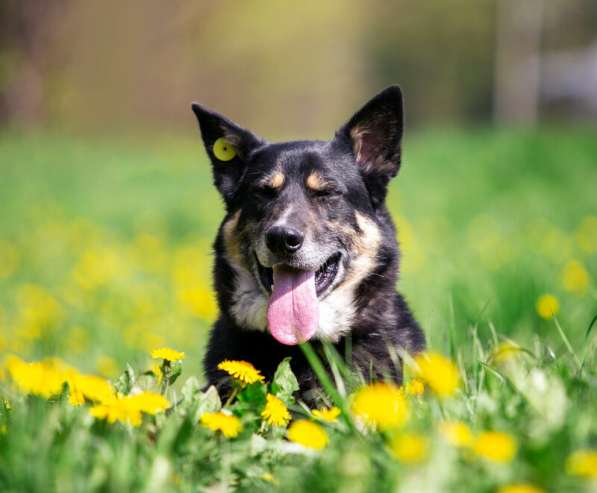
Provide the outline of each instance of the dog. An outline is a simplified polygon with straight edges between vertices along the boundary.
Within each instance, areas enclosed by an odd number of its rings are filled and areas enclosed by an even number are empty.
[[[403,297],[395,291],[400,257],[395,227],[385,204],[389,181],[400,171],[403,128],[403,99],[399,86],[390,86],[371,99],[342,126],[329,141],[300,141],[269,143],[223,116],[196,103],[192,106],[213,171],[214,184],[224,200],[226,212],[215,241],[214,283],[220,315],[211,332],[204,361],[205,371],[209,384],[224,386],[225,374],[216,367],[225,359],[249,361],[269,379],[283,359],[288,357],[300,385],[300,395],[305,399],[312,399],[320,385],[299,344],[308,341],[321,355],[324,340],[343,355],[348,354],[348,365],[368,380],[390,378],[400,384],[402,380],[402,354],[422,352],[426,346],[424,334]]]

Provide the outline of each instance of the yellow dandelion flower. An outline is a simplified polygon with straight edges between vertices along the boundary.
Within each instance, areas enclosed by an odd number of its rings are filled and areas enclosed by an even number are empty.
[[[23,393],[37,395],[48,399],[61,393],[65,380],[65,376],[63,364],[58,360],[52,359],[36,362],[27,362],[15,356],[9,356],[5,362],[5,366],[12,380],[18,389]]]
[[[404,388],[406,394],[412,396],[421,396],[424,392],[424,385],[422,381],[418,379],[413,379],[407,383]]]
[[[312,416],[317,419],[323,421],[332,423],[337,421],[337,419],[341,413],[340,409],[334,405],[333,407],[316,409],[312,410]]]
[[[323,449],[328,444],[329,440],[328,436],[323,427],[313,422],[302,419],[293,422],[287,432],[287,436],[290,441],[302,445],[303,447],[315,449]]]
[[[515,483],[517,484],[512,484],[504,486],[498,489],[496,493],[546,493],[543,489],[527,483]]]
[[[84,404],[86,400],[99,402],[107,400],[114,394],[114,390],[109,382],[103,378],[92,375],[83,375],[75,371],[68,374],[66,380],[69,386],[69,402],[73,405],[80,405]]]
[[[573,293],[582,294],[586,291],[589,285],[590,279],[589,275],[582,263],[577,260],[570,260],[564,267],[562,271],[562,282],[565,289]]]
[[[155,392],[145,391],[138,394],[130,396],[127,396],[130,401],[130,405],[135,407],[141,411],[148,414],[154,415],[171,407],[171,403],[162,395]]]
[[[170,348],[165,347],[163,348],[156,349],[151,352],[151,357],[155,359],[161,359],[166,360],[172,362],[174,362],[185,359],[185,352],[180,352]]]
[[[452,396],[458,389],[460,385],[460,377],[458,369],[450,359],[438,353],[428,352],[420,354],[415,357],[415,361],[417,366],[416,371],[421,379],[435,394],[441,398]]]
[[[418,464],[424,462],[428,456],[429,442],[427,438],[419,434],[413,433],[405,433],[395,436],[390,443],[390,450],[393,456],[400,461],[406,464]]]
[[[275,485],[278,485],[279,483],[276,479],[271,473],[268,472],[261,474],[261,478],[263,481],[271,483]]]
[[[115,395],[101,403],[92,406],[89,410],[90,415],[97,419],[105,420],[112,424],[118,421],[124,424],[129,424],[136,427],[140,425],[142,421],[142,412],[136,407],[131,405],[130,401],[127,396]]]
[[[597,479],[597,450],[583,449],[574,452],[569,456],[566,462],[566,472],[570,475],[594,479]]]
[[[89,413],[96,418],[106,420],[111,424],[117,421],[137,427],[142,423],[142,413],[155,414],[170,407],[170,402],[161,395],[153,392],[143,392],[136,395],[123,396],[118,394],[110,397],[90,408]]]
[[[282,400],[275,396],[268,393],[266,397],[267,402],[265,407],[261,414],[262,418],[269,424],[273,426],[286,426],[290,420],[291,416],[286,406]]]
[[[518,446],[516,440],[510,435],[506,433],[491,431],[479,433],[479,435],[473,444],[473,451],[481,457],[494,462],[505,463],[512,461],[517,451]]]
[[[473,435],[469,427],[463,421],[446,421],[439,424],[439,430],[444,439],[450,444],[456,447],[467,447],[471,445],[473,441]]]
[[[537,299],[536,306],[536,310],[539,316],[544,319],[548,320],[554,317],[558,314],[560,305],[558,299],[554,295],[550,294],[544,294]]]
[[[218,364],[217,368],[227,373],[239,381],[244,384],[251,384],[257,382],[264,382],[264,377],[250,362],[239,360],[225,360]]]
[[[401,389],[391,383],[377,382],[359,389],[355,395],[352,402],[352,410],[355,415],[361,419],[368,425],[382,430],[386,430],[399,427],[405,423],[409,416],[409,410],[408,403]]]
[[[507,340],[501,343],[497,346],[493,350],[489,359],[490,362],[494,362],[501,365],[505,363],[514,359],[521,354],[522,348],[518,345],[512,341]]]
[[[201,416],[200,421],[203,426],[215,432],[220,432],[227,438],[233,438],[237,436],[242,429],[242,422],[235,416],[223,413],[224,412],[207,412]]]

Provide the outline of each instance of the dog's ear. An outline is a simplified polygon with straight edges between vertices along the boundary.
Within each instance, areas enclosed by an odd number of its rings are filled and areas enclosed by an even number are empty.
[[[265,142],[249,131],[240,127],[227,118],[196,103],[192,103],[192,109],[197,118],[205,148],[210,158],[213,167],[214,183],[226,202],[230,201],[237,189],[246,171],[248,158],[253,150],[265,143]]]
[[[352,117],[336,134],[336,139],[349,143],[355,160],[360,169],[369,192],[375,208],[384,202],[387,191],[387,186],[390,179],[396,175],[400,167],[401,153],[401,140],[403,132],[403,113],[402,94],[399,86],[390,86],[375,96],[358,111]]]

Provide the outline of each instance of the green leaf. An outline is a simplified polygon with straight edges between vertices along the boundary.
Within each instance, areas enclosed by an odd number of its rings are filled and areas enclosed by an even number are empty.
[[[299,390],[299,384],[290,366],[290,362],[291,358],[285,358],[278,366],[273,378],[271,385],[272,394],[273,393],[288,405],[294,403],[293,393]]]
[[[197,408],[194,415],[194,421],[197,422],[203,413],[207,412],[213,412],[221,410],[222,404],[219,395],[216,388],[212,385],[205,392],[199,393],[198,397]]]
[[[182,372],[182,363],[179,361],[173,363],[166,369],[164,377],[166,378],[169,385],[172,385],[178,378]]]
[[[128,363],[123,373],[119,376],[114,385],[116,391],[124,395],[128,395],[132,389],[136,382],[136,378],[135,373],[132,367]]]
[[[183,385],[181,389],[181,393],[183,397],[183,403],[188,404],[194,401],[200,393],[201,386],[198,379],[195,377],[189,377]]]
[[[237,398],[238,402],[248,405],[242,407],[253,408],[262,408],[265,404],[266,398],[267,388],[265,384],[258,382],[254,383],[246,386],[240,393]]]

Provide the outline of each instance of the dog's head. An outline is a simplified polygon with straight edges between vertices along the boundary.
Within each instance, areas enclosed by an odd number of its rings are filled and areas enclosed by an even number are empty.
[[[315,336],[334,340],[348,330],[354,314],[354,292],[360,282],[374,271],[383,234],[376,214],[384,204],[388,183],[400,168],[400,146],[403,128],[402,96],[399,88],[393,85],[373,98],[339,129],[331,141],[304,141],[270,144],[224,117],[197,104],[193,104],[207,152],[212,162],[215,185],[223,197],[228,214],[221,228],[225,257],[236,273],[235,292],[230,310],[242,327],[263,330],[267,328],[278,341],[285,344],[296,344]]]

